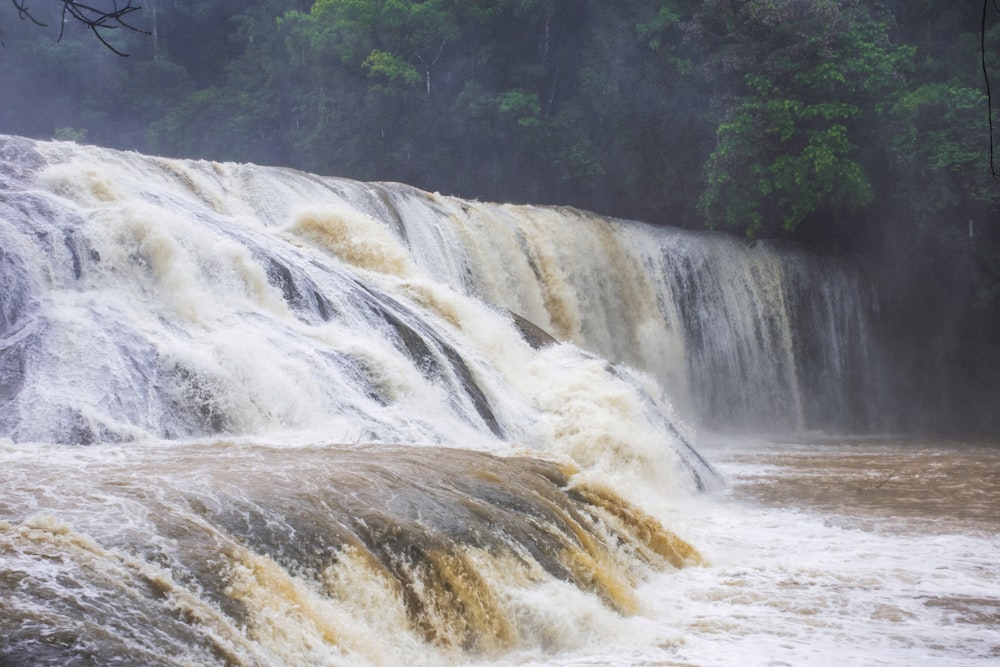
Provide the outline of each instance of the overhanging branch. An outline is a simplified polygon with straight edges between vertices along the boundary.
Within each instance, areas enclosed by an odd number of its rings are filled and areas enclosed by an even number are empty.
[[[981,63],[986,90],[988,111],[989,141],[990,147],[990,168],[992,177],[996,178],[998,174],[995,167],[994,146],[994,138],[992,114],[992,102],[988,71],[986,61],[986,50],[985,46],[986,34],[986,23],[988,8],[991,2],[994,4],[994,8],[1000,10],[997,4],[997,0],[984,0],[981,24]]]
[[[71,18],[89,28],[102,44],[117,55],[128,56],[110,44],[105,38],[103,31],[124,28],[138,33],[149,34],[148,32],[136,27],[129,22],[132,14],[142,9],[141,6],[133,4],[133,0],[113,0],[106,2],[100,7],[74,0],[58,0],[63,4],[59,37],[61,41],[67,18]],[[28,5],[31,0],[10,0],[17,10],[20,19],[29,20],[39,26],[45,27],[47,25],[33,15]]]

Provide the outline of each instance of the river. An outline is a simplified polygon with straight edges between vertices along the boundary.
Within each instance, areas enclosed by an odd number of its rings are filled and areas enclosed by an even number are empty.
[[[609,219],[577,210],[468,202],[390,183],[371,184],[248,165],[171,160],[72,144],[0,136],[0,666],[171,665],[645,665],[988,664],[997,660],[997,447],[797,437],[770,441],[711,437],[712,432],[858,433],[891,430],[900,401],[886,384],[877,321],[880,302],[854,267],[787,247]]]
[[[600,638],[590,650],[556,658],[532,656],[503,662],[510,665],[742,665],[766,667],[820,665],[954,665],[994,665],[1000,658],[1000,466],[998,444],[867,439],[840,441],[822,438],[779,442],[720,438],[705,450],[732,483],[725,491],[686,506],[686,532],[710,564],[659,577],[642,587],[646,615],[632,622],[617,639]]]
[[[1000,655],[1000,581],[995,558],[999,551],[1000,447],[983,445],[888,441],[716,442],[705,449],[731,484],[715,492],[659,498],[654,512],[696,551],[680,551],[681,570],[637,555],[641,545],[604,551],[581,570],[564,566],[588,555],[565,550],[577,539],[564,529],[541,526],[554,504],[576,514],[586,505],[558,499],[537,474],[558,475],[535,459],[506,459],[460,449],[247,442],[148,443],[142,450],[112,445],[81,449],[8,443],[0,448],[4,476],[0,498],[0,587],[4,588],[0,664],[287,665],[825,665],[992,665]],[[423,589],[413,601],[402,593],[406,584]],[[618,527],[620,546],[632,534]]]

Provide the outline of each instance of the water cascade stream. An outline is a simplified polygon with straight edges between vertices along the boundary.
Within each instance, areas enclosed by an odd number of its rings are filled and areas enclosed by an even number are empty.
[[[400,184],[356,182],[258,166],[170,160],[71,144],[0,138],[0,665],[180,664],[428,664],[500,655],[521,647],[552,653],[606,636],[643,607],[635,591],[652,575],[703,563],[685,537],[679,507],[696,491],[721,487],[722,478],[693,445],[695,428],[786,430],[873,427],[878,366],[868,353],[870,299],[858,278],[845,268],[796,251],[608,219],[570,209],[485,204],[425,193]]]

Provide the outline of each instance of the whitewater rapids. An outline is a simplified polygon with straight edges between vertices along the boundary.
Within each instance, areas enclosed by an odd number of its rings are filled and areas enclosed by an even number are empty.
[[[0,217],[0,428],[4,476],[0,505],[0,661],[4,664],[395,664],[414,653],[429,663],[534,646],[556,651],[576,641],[565,632],[565,604],[579,609],[579,634],[641,610],[635,588],[652,574],[700,564],[701,556],[668,525],[675,500],[722,482],[691,442],[691,433],[654,377],[599,357],[536,324],[429,269],[456,258],[425,256],[426,216],[403,223],[405,206],[462,207],[466,204],[395,185],[371,185],[254,166],[174,161],[81,146],[3,138]]]
[[[880,362],[871,342],[875,299],[849,268],[796,251],[604,218],[570,209],[483,204],[422,192],[403,185],[365,183],[247,165],[171,160],[70,144],[0,136],[0,665],[162,665],[733,664],[969,664],[997,657],[995,597],[970,591],[997,582],[986,563],[997,542],[975,522],[955,533],[929,529],[882,533],[792,493],[784,509],[750,482],[762,468],[753,451],[702,448],[698,429],[876,429],[883,421]],[[907,556],[920,551],[954,567],[934,584],[935,566]],[[949,618],[965,632],[940,629]]]

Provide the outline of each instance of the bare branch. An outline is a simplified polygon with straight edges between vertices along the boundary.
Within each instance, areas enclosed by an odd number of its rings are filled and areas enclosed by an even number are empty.
[[[994,150],[994,138],[992,112],[992,103],[988,71],[987,72],[985,43],[986,35],[986,22],[988,9],[990,4],[990,0],[984,0],[981,27],[981,62],[986,90],[988,111],[989,138],[990,148],[990,168],[992,177],[996,178],[998,174],[995,167]],[[992,0],[995,8],[997,0]]]
[[[17,10],[19,19],[24,20],[26,19],[31,21],[41,27],[47,27],[47,25],[41,22],[31,15],[25,4],[28,0],[11,0]]]
[[[59,40],[63,36],[67,18],[71,18],[89,28],[102,44],[117,55],[128,56],[110,44],[101,31],[124,28],[137,33],[149,34],[149,32],[136,27],[130,23],[130,15],[142,9],[141,6],[133,4],[133,0],[112,0],[110,8],[101,8],[74,0],[58,0],[63,3]],[[48,25],[35,18],[28,6],[30,0],[11,0],[17,11],[20,19],[29,20],[41,27]]]

